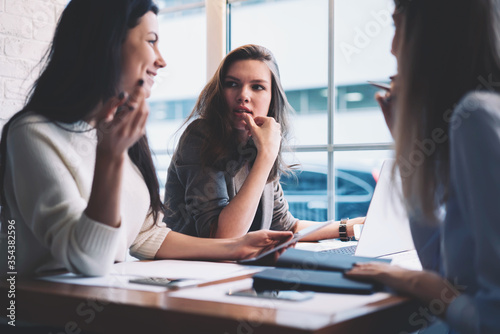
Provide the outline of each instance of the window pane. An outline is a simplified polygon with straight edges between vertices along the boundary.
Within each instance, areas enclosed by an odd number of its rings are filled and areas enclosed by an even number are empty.
[[[295,136],[294,145],[304,145],[327,144],[327,97],[328,63],[328,0],[285,0],[277,1],[253,0],[231,5],[230,10],[231,16],[230,23],[231,49],[250,43],[264,46],[271,50],[277,59],[280,70],[281,79],[289,101],[296,111],[296,115],[292,116],[292,124]]]
[[[186,5],[190,5],[205,2],[202,0],[157,0],[156,2],[160,9],[160,10],[165,9],[172,9],[170,8]],[[186,14],[184,11],[179,11],[178,14],[181,15]]]
[[[336,204],[335,213],[336,219],[347,218],[354,218],[366,215],[373,193],[381,166],[384,160],[393,157],[393,151],[369,151],[335,152],[334,157],[335,169],[336,175],[335,180],[336,184],[335,199]]]
[[[167,169],[170,161],[170,157],[182,132],[177,132],[184,120],[190,113],[200,92],[205,84],[206,62],[206,28],[205,7],[159,15],[160,39],[159,47],[163,57],[167,63],[167,67],[158,71],[158,75],[149,100],[150,114],[147,125],[147,130],[151,148],[156,156],[156,165],[161,187],[164,187]]]
[[[335,219],[348,218],[353,218],[366,215],[375,187],[381,165],[385,159],[392,158],[394,152],[381,150],[375,151],[337,152],[334,154],[335,170]],[[317,221],[324,221],[328,219],[328,209],[327,152],[300,152],[288,156],[288,163],[301,163],[294,175],[282,176],[280,180],[288,203],[290,212],[298,219]]]
[[[328,214],[327,172],[327,154],[323,152],[319,152],[304,153],[300,152],[292,155],[288,155],[289,163],[301,163],[297,170],[292,175],[286,176],[282,176],[280,180],[287,201],[289,205],[289,211],[297,218],[302,220],[321,221],[327,220]]]
[[[379,107],[373,96],[379,90],[368,84],[368,80],[372,81],[389,82],[389,76],[396,74],[396,66],[395,59],[390,52],[394,31],[392,19],[394,4],[393,0],[336,0],[335,4],[334,27],[335,31],[334,50],[334,76],[336,96],[336,110],[334,124],[334,140],[336,144],[369,143],[391,142],[392,140]]]

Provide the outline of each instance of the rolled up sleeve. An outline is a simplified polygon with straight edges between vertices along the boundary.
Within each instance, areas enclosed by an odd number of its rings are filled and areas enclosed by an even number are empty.
[[[272,222],[271,227],[272,230],[285,230],[283,231],[291,230],[298,220],[289,212],[289,206],[287,201],[284,196],[284,193],[282,189],[281,185],[278,180],[273,182],[274,196],[274,206]]]

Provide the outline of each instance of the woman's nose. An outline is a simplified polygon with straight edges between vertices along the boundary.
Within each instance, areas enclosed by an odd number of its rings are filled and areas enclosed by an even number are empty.
[[[155,62],[155,66],[159,68],[163,68],[166,67],[167,63],[166,62],[159,51],[157,53],[157,58]]]
[[[244,86],[240,91],[238,95],[237,101],[240,102],[249,102],[250,98],[250,95],[248,91]]]

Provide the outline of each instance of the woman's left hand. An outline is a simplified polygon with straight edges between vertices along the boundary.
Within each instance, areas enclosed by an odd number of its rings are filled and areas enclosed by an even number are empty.
[[[364,224],[366,217],[357,217],[359,218],[349,219],[348,218],[346,225],[347,229],[347,233],[349,237],[353,237],[354,235],[354,230],[353,226],[357,224]]]
[[[385,263],[375,262],[355,264],[353,268],[345,273],[345,276],[355,279],[368,280],[379,282],[399,293],[417,298],[427,306],[434,301],[440,301],[444,306],[445,311],[447,307],[460,293],[452,284],[437,274],[429,271],[416,271],[403,268]]]
[[[260,230],[261,231],[250,232],[240,238],[238,250],[236,257],[237,260],[248,259],[256,256],[275,247],[280,244],[292,239],[293,235],[292,231],[282,231]],[[280,254],[282,252],[276,252],[275,261]]]
[[[370,262],[366,263],[356,263],[353,268],[345,273],[345,276],[358,279],[374,281],[381,283],[400,293],[405,294],[409,293],[409,285],[411,278],[415,271],[408,270],[403,268],[385,263],[377,262]]]

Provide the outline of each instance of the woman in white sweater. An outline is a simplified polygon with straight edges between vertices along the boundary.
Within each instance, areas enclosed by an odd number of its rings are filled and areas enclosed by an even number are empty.
[[[251,257],[291,237],[291,232],[260,231],[240,238],[221,240],[194,238],[171,231],[162,223],[163,207],[158,192],[159,188],[145,132],[148,109],[145,99],[149,96],[157,71],[166,65],[158,49],[158,24],[156,16],[158,9],[151,0],[72,0],[64,11],[58,24],[44,69],[35,84],[24,108],[5,125],[2,133],[0,181],[3,231],[11,231],[9,237],[15,235],[15,269],[20,275],[60,268],[87,275],[105,275],[115,261],[124,261],[128,252],[141,259],[239,259]],[[13,250],[4,238],[1,257],[3,262]],[[2,264],[2,272],[14,271],[8,267],[14,261]]]

